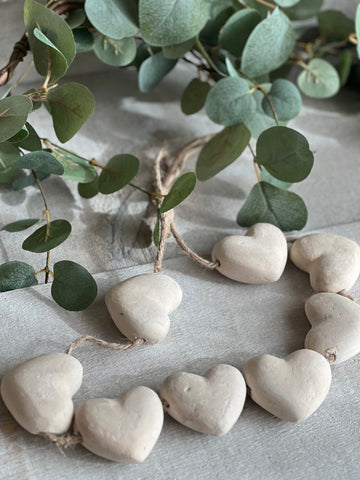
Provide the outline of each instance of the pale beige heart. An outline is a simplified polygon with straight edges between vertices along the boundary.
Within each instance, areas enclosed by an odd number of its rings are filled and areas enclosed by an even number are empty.
[[[82,436],[82,445],[90,451],[100,456],[117,462],[138,463],[143,462],[150,453],[158,439],[163,426],[163,410],[161,402],[157,394],[152,390],[146,387],[141,386],[132,389],[115,399],[100,398],[88,400],[82,403],[75,412],[74,431]]]
[[[128,279],[114,286],[105,296],[106,305],[111,316],[118,329],[129,339],[133,341],[140,338],[151,344],[155,344],[161,341],[167,334],[170,327],[170,323],[169,314],[173,312],[179,305],[182,299],[182,291],[177,282],[167,275],[161,274],[143,274]]]
[[[220,364],[207,371],[203,376],[182,372],[175,373],[166,378],[161,387],[160,394],[166,412],[180,423],[194,430],[207,434],[219,436],[228,432],[238,419],[242,411],[246,395],[246,387],[244,379],[240,371],[230,365]]]
[[[1,383],[1,396],[7,408],[20,425],[29,432],[35,434],[46,432],[57,434],[65,433],[71,425],[74,410],[72,397],[81,386],[83,369],[81,365],[74,357],[61,353],[55,353],[36,357],[15,367],[5,375]]]
[[[251,398],[264,409],[283,420],[292,422],[296,422],[306,419],[316,411],[326,398],[331,384],[331,370],[329,364],[323,356],[313,350],[303,349],[294,352],[283,359],[270,355],[263,355],[253,358],[247,362],[243,369],[243,374],[250,391]]]
[[[309,298],[305,305],[305,311],[308,319],[312,326],[305,339],[305,347],[316,351],[320,353],[331,363],[340,363],[349,359],[360,352],[360,306],[351,300],[337,294],[331,293],[319,293]]]
[[[234,280],[245,283],[254,284],[262,284],[277,281],[283,273],[287,259],[287,241],[282,231],[273,225],[265,223],[259,223],[252,226],[244,236],[228,236],[216,243],[212,251],[212,258],[214,262],[219,260],[220,266],[216,269],[225,276]]]
[[[350,289],[356,281],[360,272],[360,248],[358,244],[347,238],[336,235],[324,233],[306,235],[298,239],[294,242],[290,251],[290,257],[294,264],[299,268],[310,274],[310,283],[315,292],[331,292],[336,293],[341,291]]]

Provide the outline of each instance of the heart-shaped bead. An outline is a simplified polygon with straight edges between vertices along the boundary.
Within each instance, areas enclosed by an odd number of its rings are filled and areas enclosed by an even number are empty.
[[[143,462],[150,453],[158,439],[163,426],[163,410],[161,402],[157,394],[152,390],[146,387],[141,386],[132,389],[115,399],[100,398],[87,400],[80,405],[75,412],[74,431],[81,435],[83,446],[97,455],[117,462],[138,463]]]
[[[250,390],[251,398],[264,409],[283,420],[292,422],[296,422],[306,419],[315,412],[325,399],[331,384],[331,370],[329,364],[323,356],[312,350],[303,349],[294,352],[284,359],[269,355],[263,355],[253,358],[247,362],[243,369],[245,380]]]
[[[310,283],[315,292],[331,292],[336,293],[341,291],[350,289],[356,281],[360,272],[360,248],[358,244],[347,238],[332,234],[321,233],[307,235],[298,239],[294,242],[290,251],[290,258],[295,265],[302,270],[310,274]]]
[[[74,410],[72,397],[81,386],[83,369],[80,363],[74,357],[61,353],[55,353],[39,356],[16,366],[6,374],[1,383],[1,396],[7,408],[20,425],[32,434],[37,434],[46,432],[57,434],[65,433],[71,425]]]
[[[312,326],[305,339],[305,347],[316,351],[323,355],[330,363],[340,363],[349,359],[360,352],[360,306],[349,299],[334,293],[319,293],[309,298],[305,305],[305,311],[308,319]]]
[[[180,423],[194,430],[207,434],[220,436],[228,432],[238,419],[242,411],[246,395],[246,387],[244,379],[240,371],[231,365],[220,364],[207,371],[203,376],[182,372],[175,373],[166,378],[161,387],[160,394],[166,412]]]
[[[216,243],[212,251],[212,258],[214,262],[218,260],[220,264],[217,270],[225,276],[234,280],[245,283],[254,284],[261,284],[277,281],[283,273],[287,259],[287,241],[282,231],[273,225],[265,223],[257,223],[250,228],[244,236],[228,236]]]
[[[114,286],[105,296],[106,305],[111,316],[114,322],[123,335],[132,341],[140,338],[151,344],[155,344],[161,341],[167,334],[170,327],[170,323],[169,314],[173,312],[179,305],[182,299],[182,291],[177,282],[167,275],[161,274],[143,274],[128,279]]]

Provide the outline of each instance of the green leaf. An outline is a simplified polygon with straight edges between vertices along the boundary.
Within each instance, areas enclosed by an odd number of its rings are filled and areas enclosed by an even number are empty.
[[[38,218],[33,218],[29,219],[26,219],[20,220],[10,223],[3,227],[3,229],[9,232],[17,232],[22,231],[30,227],[39,222]]]
[[[27,138],[29,134],[28,130],[25,124],[15,135],[8,140],[9,141],[14,144],[18,145],[18,143]]]
[[[24,11],[24,20],[28,35],[30,47],[34,60],[35,66],[40,75],[46,76],[50,65],[51,76],[50,83],[54,82],[64,74],[75,57],[75,44],[71,29],[64,19],[53,11],[38,3],[33,0],[25,0]]]
[[[184,114],[189,115],[193,114],[197,112],[202,109],[205,103],[206,97],[211,87],[208,83],[195,78],[188,85],[184,91],[181,100],[181,109]]]
[[[298,4],[300,0],[275,0],[275,3],[281,7],[287,8],[292,7],[297,4]]]
[[[189,172],[180,176],[176,181],[171,188],[169,192],[164,198],[160,208],[160,212],[164,213],[172,209],[178,205],[186,199],[194,189],[196,182],[196,176],[194,172]]]
[[[99,59],[106,64],[121,67],[130,64],[134,59],[136,55],[136,43],[134,37],[124,38],[120,40],[115,40],[108,37],[99,36],[95,39],[94,46],[94,52]]]
[[[313,154],[309,149],[309,145],[305,137],[298,132],[290,128],[281,126],[276,126],[264,131],[260,136],[257,143],[256,152],[256,160],[258,164],[264,166],[270,174],[280,180],[287,182],[299,182],[306,178],[309,174],[312,168],[314,159]]]
[[[284,79],[276,79],[272,85],[268,97],[272,103],[278,118],[281,121],[288,121],[296,117],[300,113],[302,102],[300,93],[293,83]],[[264,97],[262,104],[264,112],[269,116],[273,118],[273,113],[268,100]]]
[[[57,175],[61,175],[64,173],[64,169],[62,165],[48,152],[41,150],[39,151],[31,152],[22,156],[12,164],[16,169],[25,169],[36,170],[40,169],[44,173],[54,174]]]
[[[157,247],[159,246],[160,238],[160,215],[158,215],[157,220],[153,233],[153,241],[155,246]]]
[[[237,217],[237,222],[240,226],[249,227],[256,223],[263,222],[272,224],[284,231],[299,230],[305,226],[307,219],[307,209],[302,199],[295,193],[283,190],[265,182],[260,182],[255,184],[239,213]]]
[[[18,174],[18,169],[14,168],[13,164],[20,156],[19,150],[14,145],[9,142],[5,142],[0,144],[0,183],[5,183],[10,181],[14,177]]]
[[[60,261],[54,264],[54,279],[51,288],[51,294],[56,303],[67,310],[74,311],[78,311],[86,309],[92,304],[96,297],[97,293],[97,284],[92,276],[83,266],[71,261]]]
[[[232,8],[233,6],[233,1],[231,0],[208,0],[209,6],[209,10],[210,18],[213,19],[217,17],[219,15],[226,9]]]
[[[86,18],[85,12],[84,9],[80,8],[79,9],[73,10],[69,12],[68,13],[66,19],[67,24],[68,24],[71,29],[74,29],[82,25]]]
[[[274,118],[269,116],[264,112],[262,104],[263,103],[264,95],[260,90],[255,90],[252,94],[256,104],[256,109],[252,116],[245,120],[244,122],[250,131],[253,138],[258,138],[261,133],[271,127],[276,125],[276,122]],[[272,85],[268,83],[265,83],[261,85],[265,90],[269,91]]]
[[[110,194],[119,190],[128,184],[135,177],[138,172],[140,163],[137,157],[127,154],[120,154],[111,158],[107,164],[105,169],[101,172],[99,179],[99,191],[103,194]]]
[[[338,73],[334,67],[327,61],[319,58],[315,58],[310,61],[306,69],[299,75],[297,80],[299,88],[307,95],[314,98],[328,98],[333,96],[340,90],[340,78]]]
[[[207,21],[207,22],[201,31],[199,35],[200,40],[206,44],[210,45],[214,45],[214,46],[218,44],[218,36],[219,32],[222,28],[230,16],[234,13],[234,9],[232,7],[228,7],[224,9],[216,16]]]
[[[255,27],[261,21],[261,17],[257,11],[253,9],[244,9],[235,13],[227,20],[219,37],[219,45],[224,48],[237,57],[241,56],[248,38]]]
[[[94,38],[91,32],[88,30],[84,28],[79,28],[81,29],[74,29],[73,32],[75,43],[76,49],[76,53],[85,53],[91,51],[93,47],[94,43]]]
[[[63,177],[80,183],[88,183],[93,181],[97,176],[96,168],[84,159],[76,155],[75,153],[61,149],[62,148],[57,148],[52,153],[55,157],[57,161],[61,164],[64,170]]]
[[[32,110],[32,102],[27,96],[12,96],[0,100],[0,142],[3,142],[9,139],[18,133],[25,123],[28,115]]]
[[[0,292],[3,292],[23,288],[32,286],[38,284],[33,267],[23,262],[15,261],[11,261],[0,265]]]
[[[28,132],[28,136],[24,139],[16,143],[16,146],[26,150],[31,151],[41,150],[42,148],[42,144],[40,139],[34,128],[27,122],[26,122],[25,126]]]
[[[71,232],[71,224],[65,220],[60,219],[50,222],[49,226],[45,225],[39,228],[26,239],[24,241],[22,245],[22,249],[36,253],[42,253],[53,249],[65,241]]]
[[[281,181],[274,177],[263,167],[260,171],[260,179],[263,181],[273,185],[284,190],[288,190],[291,187],[292,183],[286,182]]]
[[[232,163],[241,155],[250,140],[251,134],[245,125],[241,124],[225,128],[204,145],[199,155],[196,166],[196,173],[199,180],[204,181],[212,177]]]
[[[242,123],[254,113],[256,108],[256,103],[253,97],[249,92],[249,88],[247,82],[241,78],[228,77],[220,80],[212,87],[207,96],[205,104],[207,116],[213,121],[222,125],[229,126]]]
[[[175,45],[163,47],[163,54],[166,58],[171,59],[177,59],[183,57],[193,46],[195,42],[195,38],[191,38],[193,39],[188,40],[185,42]]]
[[[354,22],[345,15],[340,11],[336,10],[324,10],[318,14],[318,24],[321,37],[328,41],[339,41],[346,40],[349,35],[354,32]]]
[[[241,63],[241,68],[248,76],[253,77],[270,72],[281,66],[289,57],[295,45],[295,32],[287,16],[276,7],[271,16],[260,22],[251,33],[247,41],[243,51]]]
[[[291,20],[305,20],[310,18],[315,17],[321,8],[323,0],[300,0],[297,4],[292,7],[285,10],[287,14]]]
[[[92,182],[86,183],[79,183],[78,188],[78,192],[81,197],[86,198],[88,199],[93,197],[99,193],[99,177],[97,174],[95,178]]]
[[[16,191],[21,190],[29,186],[35,185],[36,181],[33,175],[31,173],[30,175],[26,175],[18,178],[13,181],[12,186],[13,190]],[[41,181],[49,177],[50,175],[49,173],[45,173],[40,170],[37,170],[37,176],[39,180],[40,181]]]
[[[356,11],[355,24],[355,30],[358,41],[357,48],[357,52],[359,59],[360,57],[360,40],[359,42],[360,36],[360,6],[359,4]]]
[[[145,93],[151,90],[176,66],[177,60],[165,58],[161,52],[160,52],[147,58],[140,66],[138,79],[140,91]]]
[[[76,83],[69,83],[52,90],[48,94],[48,107],[53,119],[53,123],[56,135],[60,141],[64,143],[73,137],[87,120],[89,119],[93,112],[95,103],[93,96],[86,86]]]
[[[143,37],[146,42],[152,45],[159,46],[169,46],[182,43],[196,36],[204,26],[209,16],[209,8],[206,0],[192,0],[190,6],[188,0],[139,0],[139,7],[140,30]]]
[[[90,21],[97,30],[102,34],[118,40],[135,35],[137,33],[138,29],[137,25],[138,21],[137,2],[133,0],[85,0],[85,11]]]
[[[336,64],[336,68],[339,74],[341,87],[342,86],[346,84],[350,74],[352,65],[352,55],[350,50],[343,50],[339,56],[339,60],[337,66]]]
[[[228,57],[226,57],[225,62],[229,76],[237,78],[239,75],[237,71]]]

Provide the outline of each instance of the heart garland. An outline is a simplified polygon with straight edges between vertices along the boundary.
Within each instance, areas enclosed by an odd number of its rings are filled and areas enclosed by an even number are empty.
[[[325,400],[331,384],[331,363],[341,363],[360,352],[360,307],[344,292],[356,282],[360,272],[360,247],[347,238],[330,234],[311,234],[295,240],[290,251],[290,258],[299,268],[309,273],[311,285],[317,293],[308,299],[305,305],[305,312],[312,326],[305,340],[305,348],[294,352],[283,359],[268,355],[251,358],[241,372],[231,365],[217,364],[202,376],[180,371],[167,377],[161,386],[159,396],[151,389],[141,386],[132,389],[115,399],[88,399],[74,411],[72,397],[80,387],[82,379],[82,366],[71,354],[75,348],[88,341],[113,350],[128,350],[144,343],[154,344],[163,340],[170,327],[169,314],[179,306],[182,298],[181,287],[171,278],[160,273],[139,275],[119,283],[106,294],[105,302],[116,327],[132,342],[127,344],[110,343],[88,336],[75,340],[66,353],[58,353],[39,356],[16,366],[6,374],[1,383],[0,392],[6,406],[20,425],[31,433],[43,435],[60,446],[65,447],[79,443],[95,454],[117,462],[138,463],[144,461],[155,445],[163,427],[163,410],[186,427],[207,434],[221,436],[230,431],[241,414],[246,396],[246,386],[252,399],[265,410],[285,421],[296,422],[304,420],[314,413]],[[244,237],[234,236],[226,237],[215,245],[212,254],[214,265],[220,273],[234,280],[252,284],[274,282],[282,275],[287,259],[287,240],[280,230],[269,224],[255,224]],[[73,420],[73,434],[61,435],[69,430]]]

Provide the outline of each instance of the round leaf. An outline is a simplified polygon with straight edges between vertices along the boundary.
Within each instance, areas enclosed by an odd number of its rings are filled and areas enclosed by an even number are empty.
[[[269,116],[265,113],[263,109],[262,104],[264,98],[264,94],[259,90],[255,90],[252,94],[256,104],[256,108],[254,113],[248,118],[244,122],[250,131],[253,138],[258,138],[261,133],[267,129],[277,124],[273,116]],[[268,91],[270,90],[272,84],[266,83],[261,85]]]
[[[29,151],[35,151],[40,150],[42,149],[42,145],[41,141],[34,128],[33,128],[27,121],[25,125],[28,131],[28,136],[24,139],[16,143],[16,146]]]
[[[300,0],[275,0],[275,3],[281,7],[287,8],[292,7],[297,4],[298,4]]]
[[[86,183],[82,183],[78,185],[78,191],[80,196],[88,199],[93,197],[99,193],[99,178],[97,174],[95,178],[92,182]]]
[[[86,17],[84,9],[80,8],[79,9],[73,10],[69,12],[68,13],[66,19],[67,24],[69,25],[71,29],[75,29],[78,27],[85,21]]]
[[[74,29],[73,32],[76,48],[76,53],[83,53],[91,51],[93,47],[94,43],[94,38],[91,32],[88,30],[84,28],[79,28],[81,29]]]
[[[307,69],[300,74],[297,81],[300,89],[307,95],[314,98],[328,98],[335,95],[338,91],[340,87],[340,78],[338,73],[334,67],[327,61],[319,58],[316,58],[311,60],[307,66]]]
[[[193,114],[197,112],[202,109],[205,103],[206,97],[211,87],[207,82],[200,81],[199,79],[195,78],[188,85],[183,93],[181,100],[181,108],[183,113],[187,115]]]
[[[339,41],[346,40],[349,35],[354,32],[354,28],[355,28],[353,20],[351,20],[345,15],[341,11],[333,10],[326,10],[318,13],[318,20],[319,30],[322,37],[328,41]]]
[[[16,191],[23,189],[29,186],[35,185],[36,183],[35,177],[31,174],[30,175],[26,175],[18,178],[13,181],[12,186],[13,190]],[[49,173],[45,173],[40,170],[37,170],[37,176],[39,180],[40,181],[41,181],[49,177],[50,175]]]
[[[0,265],[0,292],[3,292],[23,288],[32,286],[37,284],[38,282],[35,276],[35,271],[33,267],[23,262],[15,261],[11,261]]]
[[[216,123],[229,126],[241,123],[252,115],[255,111],[256,107],[256,103],[253,97],[249,92],[249,88],[247,82],[241,78],[230,77],[222,79],[212,87],[207,96],[205,104],[207,116]]]
[[[29,133],[29,132],[25,124],[14,136],[9,139],[9,141],[17,145],[28,137]]]
[[[99,179],[99,191],[104,194],[110,194],[119,190],[128,184],[134,178],[138,171],[140,164],[138,158],[132,155],[126,154],[120,154],[111,158],[104,169],[101,173]]]
[[[175,207],[188,197],[193,190],[195,186],[196,182],[196,176],[193,172],[189,172],[180,176],[173,185],[170,190],[163,200],[160,210],[161,213],[164,213],[174,208]]]
[[[264,168],[262,168],[259,175],[260,175],[261,182],[262,181],[266,182],[284,190],[288,190],[291,187],[292,183],[286,182],[281,181],[274,177]]]
[[[359,4],[356,11],[355,24],[355,28],[357,39],[360,39],[360,6]],[[360,41],[358,41],[357,48],[357,52],[359,59],[360,57]]]
[[[97,173],[95,168],[88,162],[84,158],[78,157],[75,153],[71,153],[60,148],[58,148],[52,153],[56,159],[62,166],[64,170],[63,177],[80,183],[88,183],[93,181],[97,177]]]
[[[265,130],[260,136],[257,143],[256,152],[257,154],[256,159],[258,164],[264,166],[271,175],[280,180],[287,182],[297,182],[301,181],[308,176],[312,168],[314,159],[313,154],[309,149],[309,145],[305,137],[298,132],[288,127],[277,126]]]
[[[5,183],[11,180],[18,173],[18,169],[14,168],[13,164],[20,156],[19,150],[14,145],[9,142],[5,142],[0,144],[0,183]]]
[[[300,113],[302,102],[300,93],[293,83],[284,79],[276,79],[272,85],[268,97],[273,105],[278,118],[281,121],[288,121],[296,117]],[[262,104],[264,112],[269,116],[273,118],[273,113],[268,100],[264,97]]]
[[[60,261],[54,264],[54,279],[51,288],[51,294],[56,303],[67,310],[74,311],[78,311],[86,309],[92,304],[96,297],[97,293],[97,286],[95,281],[91,274],[82,266],[72,261]]]
[[[20,220],[7,224],[3,229],[9,232],[17,232],[22,231],[30,227],[39,222],[39,218],[30,218],[32,219],[28,219]]]
[[[185,42],[175,45],[164,47],[162,51],[164,56],[169,59],[177,59],[183,57],[193,46],[195,42],[194,38],[191,39]]]
[[[267,73],[278,68],[287,60],[295,45],[295,32],[287,16],[276,7],[271,16],[260,22],[251,33],[247,41],[242,54],[241,68],[248,76],[255,77]]]
[[[343,50],[339,56],[339,61],[337,65],[336,64],[336,68],[339,74],[341,85],[342,87],[346,84],[350,74],[352,65],[352,54],[350,50]]]
[[[86,86],[76,83],[68,83],[58,88],[54,89],[49,92],[47,97],[49,110],[52,116],[55,132],[58,138],[61,142],[65,142],[72,138],[89,118],[93,112],[95,103],[93,96]]]
[[[102,34],[118,40],[135,35],[138,31],[137,22],[138,13],[137,12],[137,2],[133,0],[86,0],[85,5],[85,11],[89,20],[96,29]]]
[[[237,217],[237,222],[240,226],[249,227],[256,223],[263,222],[272,224],[284,231],[299,230],[305,226],[307,219],[307,209],[302,199],[295,193],[284,190],[265,182],[258,182],[252,189]]]
[[[182,43],[196,36],[204,26],[209,16],[209,8],[206,0],[192,0],[190,6],[188,0],[140,0],[139,5],[140,30],[143,37],[147,43],[157,46],[169,46]]]
[[[49,225],[45,225],[39,228],[24,241],[22,245],[23,249],[31,252],[38,253],[46,252],[56,247],[65,241],[71,232],[71,225],[68,221],[64,220],[53,220]]]
[[[140,66],[138,79],[139,83],[139,87],[140,91],[145,93],[151,90],[176,66],[177,60],[165,58],[161,52],[160,52],[147,58]]]
[[[17,160],[15,161],[13,165],[15,168],[22,169],[38,170],[39,169],[44,173],[60,175],[64,174],[64,169],[62,165],[48,152],[41,150],[39,151],[31,152],[22,156]]]
[[[0,142],[3,142],[9,139],[18,133],[25,123],[28,115],[32,110],[32,102],[27,96],[14,96],[12,97],[8,97],[0,100]]]
[[[196,172],[198,179],[202,181],[207,180],[215,175],[236,160],[241,154],[250,140],[251,134],[245,125],[241,124],[225,128],[209,141],[205,145],[202,149],[199,155],[196,166]]]
[[[292,7],[286,9],[286,13],[291,20],[305,20],[316,16],[320,9],[323,3],[323,0],[301,0]]]
[[[130,64],[134,59],[136,55],[136,43],[134,37],[124,38],[121,40],[116,40],[106,37],[98,36],[94,43],[94,51],[97,57],[103,62],[110,65],[121,67]]]
[[[252,31],[261,20],[261,17],[257,11],[253,9],[243,9],[233,14],[227,21],[224,26],[219,38],[219,45],[224,48],[237,57],[241,56],[242,53],[247,40]]]

